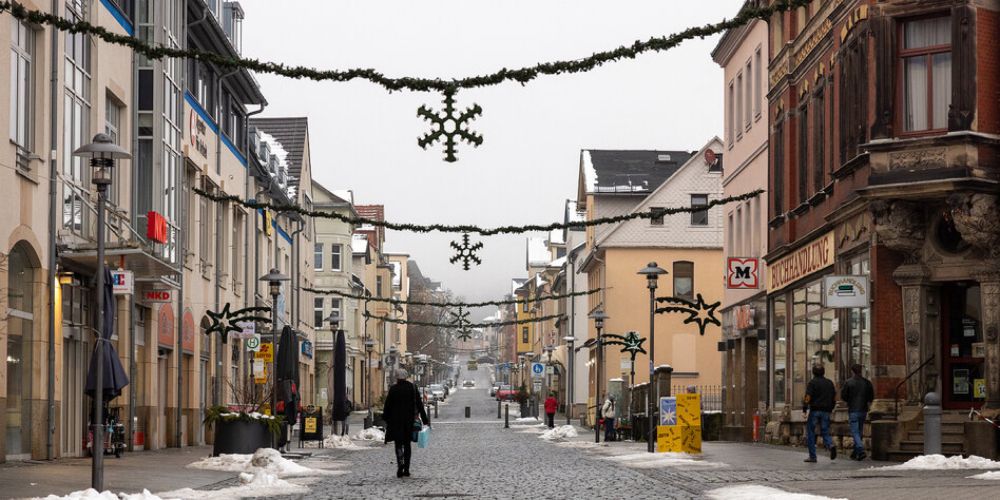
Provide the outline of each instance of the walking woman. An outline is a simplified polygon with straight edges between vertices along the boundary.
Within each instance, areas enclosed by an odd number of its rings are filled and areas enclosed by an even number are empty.
[[[397,382],[389,389],[383,408],[383,418],[386,425],[385,442],[394,442],[397,466],[397,478],[410,476],[411,441],[415,441],[414,434],[420,428],[415,426],[419,421],[426,425],[431,425],[415,385],[406,380],[408,375],[406,371],[399,368],[396,372]]]

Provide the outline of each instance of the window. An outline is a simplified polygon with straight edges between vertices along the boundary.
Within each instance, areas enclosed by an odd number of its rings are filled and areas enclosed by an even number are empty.
[[[728,90],[727,109],[728,144],[731,149],[736,141],[736,133],[735,102],[735,91],[734,84],[731,80]]]
[[[522,327],[522,338],[521,342],[525,344],[529,344],[529,327]]]
[[[342,271],[342,245],[338,244],[332,244],[331,247],[331,270],[336,271]]]
[[[376,296],[378,297],[382,297],[383,283],[383,277],[381,276],[377,276],[376,279]]]
[[[316,243],[314,246],[314,267],[316,271],[323,271],[324,253],[324,243]]]
[[[65,63],[64,74],[65,88],[64,105],[63,172],[66,177],[79,183],[84,182],[84,167],[82,158],[73,156],[72,152],[90,140],[89,122],[90,108],[90,37],[81,33],[65,35]],[[83,21],[81,1],[72,1],[67,4],[67,18],[72,22]]]
[[[852,308],[847,310],[848,319],[850,364],[856,363],[862,365],[864,373],[872,374],[872,363],[870,319],[870,309],[866,308]],[[870,260],[867,254],[848,260],[849,275],[870,275]]]
[[[674,296],[691,300],[694,298],[694,263],[687,261],[677,261],[673,263],[673,292]]]
[[[817,91],[814,98],[813,113],[813,162],[814,166],[813,171],[813,191],[817,193],[823,189],[825,168],[825,113],[824,90],[821,86]]]
[[[242,273],[244,264],[243,251],[243,234],[245,227],[245,214],[234,206],[233,211],[232,243],[233,247],[232,272],[233,282],[240,285],[243,281]]]
[[[762,89],[762,48],[758,47],[755,52],[754,59],[754,77],[753,75],[754,98],[753,107],[755,116],[759,117],[761,115]]]
[[[808,197],[809,146],[809,115],[807,102],[800,107],[798,122],[798,193],[798,203],[805,203]]]
[[[529,307],[528,302],[526,297],[522,303],[522,312],[529,312]]]
[[[121,140],[120,133],[122,125],[123,106],[108,92],[105,99],[105,120],[104,133],[109,136],[114,144],[121,145]],[[123,175],[113,175],[112,185],[108,193],[108,198],[110,202],[116,205],[120,203],[120,185]]]
[[[31,139],[33,96],[32,57],[34,53],[34,32],[29,26],[12,16],[11,23],[10,95],[10,139],[18,146],[19,152],[28,151],[32,148]],[[27,167],[26,161],[22,167]]]
[[[660,226],[664,225],[664,220],[663,207],[651,207],[650,210],[654,215],[650,218],[650,224],[656,226]]]
[[[784,211],[784,122],[780,117],[774,126],[773,147],[773,191],[774,211],[775,217],[782,215]]]
[[[324,310],[324,298],[318,297],[314,299],[314,328],[323,328],[325,319]]]
[[[691,211],[691,225],[696,226],[707,226],[709,222],[708,209],[707,208],[700,210]],[[704,194],[691,194],[691,208],[704,207],[708,206],[708,195]]]
[[[786,397],[787,364],[787,331],[786,320],[787,316],[785,295],[781,294],[774,298],[772,308],[773,342],[773,400],[775,404],[784,404]]]
[[[213,262],[213,240],[212,236],[213,216],[213,209],[215,204],[205,197],[199,197],[200,210],[199,233],[199,257],[202,264],[203,270]],[[209,193],[214,193],[215,189],[207,180],[207,178],[203,178],[203,189]]]
[[[902,61],[904,111],[903,124],[905,132],[914,132],[930,130],[943,130],[947,128],[948,118],[947,114],[951,98],[951,18],[946,16],[908,21],[903,23],[900,57]]]
[[[746,78],[745,81],[744,104],[744,124],[747,130],[751,127],[752,117],[753,76],[751,62],[747,60],[745,71]]]
[[[744,95],[743,74],[741,73],[737,75],[736,84],[736,97],[734,113],[733,112],[735,120],[733,125],[738,139],[742,137],[743,128],[741,125],[741,118],[743,107]]]
[[[866,116],[867,111],[868,65],[866,50],[867,39],[861,36],[855,36],[853,40],[848,41],[843,51],[843,62],[841,66],[839,86],[839,100],[841,104],[840,117],[840,164],[846,163],[859,154],[859,145],[867,141],[868,126]]]
[[[331,315],[335,314],[341,317],[341,327],[346,324],[346,320],[343,316],[341,310],[341,298],[331,298],[331,312],[330,310]]]

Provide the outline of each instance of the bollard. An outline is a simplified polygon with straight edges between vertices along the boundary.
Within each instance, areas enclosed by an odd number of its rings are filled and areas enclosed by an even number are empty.
[[[937,454],[941,454],[942,448],[941,428],[942,412],[940,396],[935,392],[930,392],[925,396],[923,409],[924,419],[924,455]]]
[[[500,419],[501,417],[501,408],[502,404],[500,400],[498,400],[497,403],[497,418]]]
[[[435,402],[434,407],[434,418],[437,419],[438,417],[438,404],[439,403]]]
[[[505,429],[509,428],[509,405],[505,405],[504,408],[504,423],[505,423],[504,427]]]
[[[471,414],[471,407],[469,406],[465,406],[465,418],[470,418]]]

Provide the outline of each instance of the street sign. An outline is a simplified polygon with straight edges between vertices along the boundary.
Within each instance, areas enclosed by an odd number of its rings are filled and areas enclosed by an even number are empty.
[[[541,381],[534,381],[533,384],[533,392],[537,394],[538,393],[540,393],[542,389],[542,385]]]
[[[111,281],[113,288],[113,294],[118,295],[123,295],[132,294],[134,289],[134,279],[132,271],[118,269],[110,271],[111,275]]]
[[[255,353],[255,360],[260,360],[266,363],[272,363],[274,354],[271,343],[261,343],[258,349]]]
[[[861,308],[869,306],[869,279],[867,275],[847,276],[826,276],[823,280],[823,306],[831,308]]]
[[[256,334],[255,326],[255,322],[251,321],[242,321],[235,324],[243,329],[239,332],[233,332],[229,335],[233,338],[238,339],[248,339],[252,337]]]
[[[726,278],[726,285],[728,289],[757,289],[759,286],[759,260],[756,258],[745,258],[727,257]]]
[[[254,352],[258,352],[261,345],[260,335],[254,333],[252,336],[246,339],[245,344],[248,351]]]
[[[149,290],[143,293],[143,301],[147,303],[168,303],[172,301],[172,292],[169,290]]]
[[[532,363],[532,376],[535,377],[541,377],[544,371],[544,365],[541,363]]]

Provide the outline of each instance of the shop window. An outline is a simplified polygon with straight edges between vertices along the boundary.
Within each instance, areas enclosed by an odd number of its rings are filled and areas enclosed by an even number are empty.
[[[903,84],[903,128],[905,132],[916,132],[932,130],[946,130],[948,123],[948,109],[951,102],[952,71],[951,66],[951,18],[946,16],[907,21],[902,24],[901,33],[900,54]]]
[[[673,263],[673,292],[674,296],[689,300],[693,300],[694,294],[694,288],[693,284],[694,278],[694,263],[687,261],[677,261]]]
[[[870,315],[870,308],[852,308],[847,311],[848,319],[849,350],[850,356],[849,364],[860,364],[863,368],[863,373],[868,374],[872,373]],[[848,263],[848,273],[857,276],[861,275],[868,276],[870,272],[870,258],[866,255],[852,259]]]
[[[812,377],[811,371],[813,366],[822,365],[826,370],[826,377],[834,381],[838,380],[835,353],[835,336],[832,330],[832,324],[836,311],[822,307],[822,281],[815,281],[793,292],[793,336],[792,340],[793,354],[792,366],[793,374],[792,390],[793,398],[799,398],[805,394],[805,386]]]
[[[787,364],[787,349],[788,345],[787,334],[787,314],[785,297],[783,294],[773,298],[772,309],[773,345],[773,400],[775,405],[785,404],[786,398]]]

